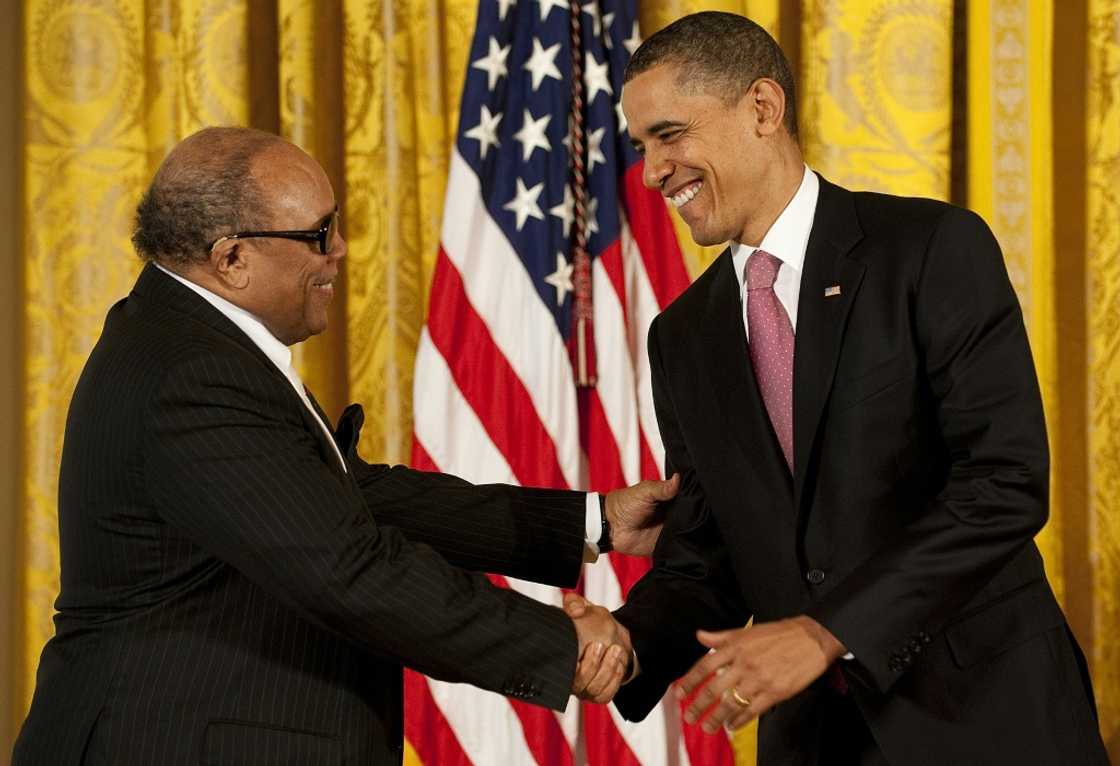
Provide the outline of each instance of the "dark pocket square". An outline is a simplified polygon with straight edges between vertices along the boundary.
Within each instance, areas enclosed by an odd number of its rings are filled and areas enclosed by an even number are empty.
[[[345,458],[350,459],[356,457],[356,449],[359,439],[361,427],[364,423],[364,410],[360,404],[352,403],[346,407],[340,417],[334,434],[335,442]]]

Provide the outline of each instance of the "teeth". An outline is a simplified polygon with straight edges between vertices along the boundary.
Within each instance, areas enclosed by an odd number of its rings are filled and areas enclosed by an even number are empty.
[[[687,187],[674,196],[670,198],[674,207],[679,208],[691,201],[698,193],[702,187],[702,182],[698,182]]]

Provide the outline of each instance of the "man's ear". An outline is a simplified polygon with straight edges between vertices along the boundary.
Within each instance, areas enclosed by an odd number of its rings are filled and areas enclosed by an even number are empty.
[[[251,248],[245,246],[245,243],[235,239],[227,239],[218,243],[211,251],[209,257],[209,263],[213,274],[223,285],[230,289],[243,289],[249,285],[249,263],[251,256]]]
[[[754,123],[759,135],[766,136],[773,134],[782,128],[786,105],[785,100],[785,92],[777,82],[769,78],[759,78],[752,86],[747,95],[754,114]]]

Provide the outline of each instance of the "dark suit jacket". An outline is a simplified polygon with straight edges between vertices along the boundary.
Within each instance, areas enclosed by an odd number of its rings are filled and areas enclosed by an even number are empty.
[[[581,493],[470,485],[452,477],[364,464],[354,452],[361,411],[348,409],[338,437],[351,471],[344,473],[320,428],[280,372],[240,330],[200,297],[150,265],[127,297],[113,308],[73,395],[62,455],[59,509],[62,571],[56,634],[42,653],[32,708],[16,745],[14,764],[364,764],[398,763],[402,754],[401,664],[446,681],[464,682],[558,709],[565,708],[576,661],[575,631],[562,611],[497,588],[470,568],[571,586],[578,577],[583,548],[585,500]]]
[[[979,216],[935,201],[850,192],[823,180],[801,279],[794,366],[794,475],[790,477],[751,371],[732,257],[728,251],[655,321],[648,335],[655,403],[669,470],[682,472],[684,481],[654,555],[653,571],[635,587],[619,616],[632,633],[643,672],[615,700],[626,718],[640,719],[705,650],[694,639],[695,628],[721,629],[804,614],[814,617],[854,652],[855,660],[841,663],[856,703],[891,764],[1105,763],[1082,659],[1046,579],[1033,538],[1047,519],[1048,451],[1040,397],[1019,307],[996,242]],[[762,717],[760,725],[760,764],[815,764],[826,684],[822,681]],[[836,284],[841,295],[826,298],[825,289]]]

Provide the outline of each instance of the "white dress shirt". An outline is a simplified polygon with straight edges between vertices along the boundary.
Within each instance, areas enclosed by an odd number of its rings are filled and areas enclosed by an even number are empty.
[[[159,265],[154,264],[163,272],[193,291],[213,306],[245,333],[248,337],[283,374],[322,430],[338,459],[343,471],[347,471],[346,465],[330,431],[313,407],[301,379],[291,364],[292,351],[275,337],[255,316],[209,290]],[[598,544],[602,530],[599,494],[589,492],[586,496],[585,527],[585,561],[595,561],[599,554]]]
[[[819,194],[819,178],[806,166],[801,184],[793,197],[770,228],[757,248],[734,242],[730,244],[735,274],[738,280],[743,308],[743,318],[748,340],[750,335],[747,313],[748,294],[744,277],[747,260],[758,248],[773,255],[782,262],[774,285],[774,290],[778,299],[787,312],[793,329],[796,335],[799,290],[805,255]]]

